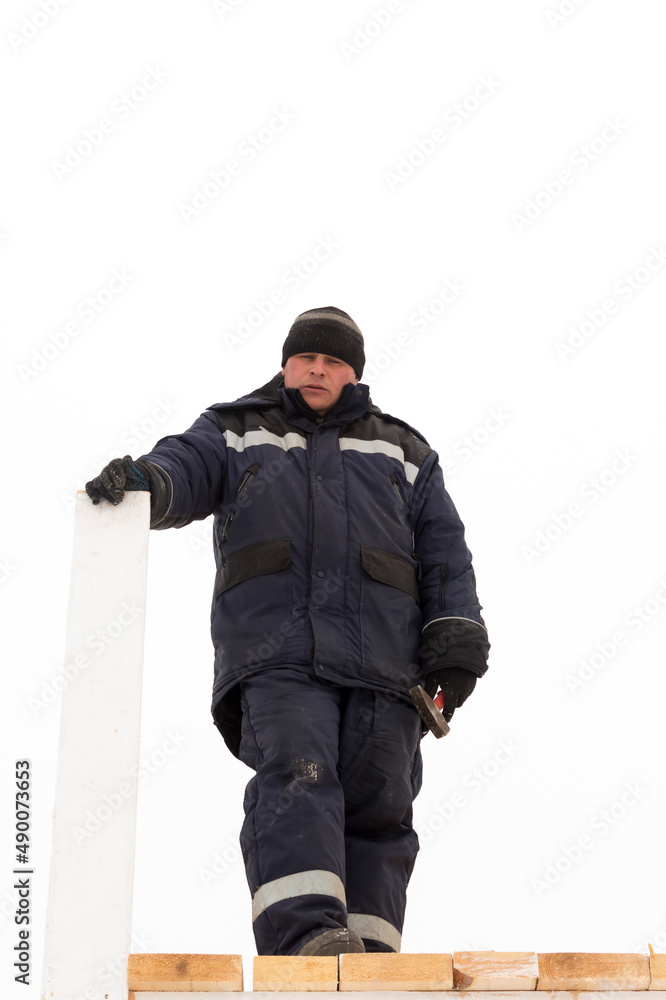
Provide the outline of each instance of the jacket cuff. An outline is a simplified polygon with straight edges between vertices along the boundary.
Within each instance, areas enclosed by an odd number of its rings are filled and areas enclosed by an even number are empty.
[[[150,528],[165,528],[169,526],[166,520],[173,496],[173,487],[171,479],[167,472],[153,462],[142,460],[141,464],[147,468],[151,486],[151,511]]]
[[[421,665],[424,673],[449,667],[461,667],[481,676],[488,670],[487,660],[490,647],[485,627],[470,619],[450,617],[437,619],[426,626],[422,634],[420,650]]]

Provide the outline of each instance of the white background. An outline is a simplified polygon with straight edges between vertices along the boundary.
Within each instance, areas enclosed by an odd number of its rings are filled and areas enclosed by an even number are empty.
[[[418,427],[440,454],[450,492],[464,521],[492,646],[489,670],[443,740],[424,739],[425,782],[415,810],[422,846],[410,889],[402,951],[501,950],[666,950],[664,667],[665,623],[663,321],[666,246],[662,6],[648,0],[567,0],[558,19],[556,0],[394,1],[389,24],[377,26],[387,2],[149,2],[46,4],[6,0],[2,12],[2,192],[0,259],[3,310],[1,611],[4,637],[3,828],[0,879],[3,995],[28,996],[11,982],[14,933],[12,776],[15,759],[30,757],[34,774],[33,997],[38,997],[59,717],[53,682],[63,669],[74,494],[114,456],[147,452],[160,436],[185,430],[207,405],[244,394],[276,374],[287,329],[300,310],[331,303],[350,312],[364,333],[373,401]],[[142,734],[143,757],[160,763],[140,787],[134,911],[135,951],[254,953],[249,896],[237,843],[248,770],[228,753],[209,716],[213,656],[207,627],[214,574],[208,521],[151,535]],[[235,158],[241,168],[224,190],[209,178]],[[252,161],[244,150],[257,134],[266,140]],[[265,319],[255,310],[273,294],[279,301]],[[172,755],[159,750],[174,733],[183,742]],[[254,324],[246,340],[235,334],[242,319]]]

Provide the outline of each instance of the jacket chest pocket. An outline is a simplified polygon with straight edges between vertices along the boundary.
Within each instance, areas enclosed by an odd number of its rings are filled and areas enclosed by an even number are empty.
[[[368,546],[361,546],[362,573],[360,619],[362,642],[362,673],[367,677],[400,684],[407,683],[409,663],[417,662],[422,618],[416,573],[411,562],[404,557]]]

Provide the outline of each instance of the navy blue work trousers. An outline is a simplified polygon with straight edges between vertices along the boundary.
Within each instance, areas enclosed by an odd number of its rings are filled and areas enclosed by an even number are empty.
[[[367,951],[399,951],[406,903],[406,891],[420,844],[412,825],[412,803],[422,786],[421,721],[415,708],[385,692],[335,686],[288,666],[253,675],[241,684],[242,724],[241,759],[256,772],[247,787],[244,800],[245,817],[240,839],[253,906],[253,926],[258,954],[297,954],[307,941],[326,929],[349,926],[363,938]]]

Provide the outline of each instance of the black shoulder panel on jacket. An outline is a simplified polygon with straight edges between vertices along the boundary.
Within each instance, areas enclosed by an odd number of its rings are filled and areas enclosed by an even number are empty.
[[[224,409],[263,407],[279,405],[281,401],[277,390],[282,380],[282,374],[279,373],[263,386],[233,401],[216,403],[211,405],[206,409],[217,411]]]
[[[424,436],[410,424],[405,421],[390,414],[382,412],[381,409],[370,401],[369,410],[370,413],[386,421],[392,422],[401,426],[417,437],[428,446],[428,442]]]
[[[364,416],[345,426],[341,435],[348,438],[368,441],[377,440],[390,441],[402,449],[406,460],[419,469],[432,450],[426,440],[416,431],[403,421],[383,413],[373,406]]]
[[[206,408],[215,413],[222,432],[228,429],[239,435],[243,434],[246,430],[254,429],[252,420],[248,423],[246,410],[261,410],[261,426],[270,423],[278,423],[282,434],[285,422],[279,415],[281,400],[277,390],[282,380],[282,376],[280,372],[267,383],[254,391],[233,401],[217,403]],[[272,431],[277,431],[273,426],[266,428]],[[270,420],[274,412],[276,420]],[[255,426],[259,428],[259,421]]]
[[[295,430],[287,421],[281,407],[277,406],[263,407],[253,406],[238,408],[210,408],[216,415],[221,432],[230,431],[240,437],[249,432],[262,429],[282,438],[289,430]]]

